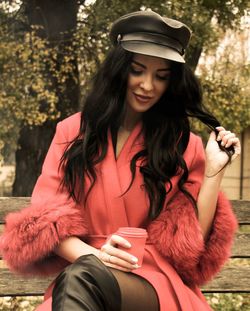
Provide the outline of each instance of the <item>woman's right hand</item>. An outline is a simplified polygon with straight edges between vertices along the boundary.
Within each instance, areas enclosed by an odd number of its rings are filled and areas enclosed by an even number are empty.
[[[118,246],[120,246],[128,249],[132,246],[131,245],[127,240],[120,236],[113,234],[108,238],[106,242],[101,248],[99,252],[98,257],[105,265],[122,271],[129,272],[139,267],[137,263],[138,263],[138,259],[129,253],[123,250],[118,248]]]

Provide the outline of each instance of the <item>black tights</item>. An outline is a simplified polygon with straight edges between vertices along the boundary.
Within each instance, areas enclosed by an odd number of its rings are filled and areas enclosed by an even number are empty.
[[[141,310],[154,311],[158,311],[159,309],[158,297],[154,289],[150,283],[141,277],[132,273],[128,273],[115,269],[110,269],[112,273],[118,282],[121,293],[121,311],[136,311]]]
[[[159,305],[157,295],[153,287],[144,279],[132,273],[127,273],[116,269],[108,268],[99,260],[93,255],[80,256],[81,257],[68,267],[57,277],[53,291],[52,310],[55,311],[117,311],[139,311],[137,310],[159,311]]]

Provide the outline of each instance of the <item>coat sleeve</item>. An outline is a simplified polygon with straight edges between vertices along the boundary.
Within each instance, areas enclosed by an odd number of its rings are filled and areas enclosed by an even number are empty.
[[[220,191],[217,201],[216,211],[209,237],[205,242],[203,238],[201,228],[191,201],[181,192],[178,190],[167,204],[166,207],[159,217],[151,223],[148,229],[150,238],[160,253],[167,258],[167,259],[176,270],[186,284],[201,286],[213,278],[220,270],[229,257],[234,235],[237,228],[237,221],[231,207],[230,203],[224,194]],[[204,152],[201,140],[197,138],[193,159],[189,169],[189,177],[185,187],[192,195],[196,200],[203,179],[205,159]]]
[[[30,274],[47,275],[59,272],[67,263],[53,253],[54,248],[63,240],[70,236],[75,236],[84,237],[87,233],[87,226],[82,212],[82,208],[76,204],[73,200],[69,199],[66,191],[59,190],[59,186],[62,174],[59,169],[59,163],[68,139],[64,134],[65,128],[61,123],[58,123],[57,129],[46,157],[43,165],[42,172],[35,186],[31,200],[31,204],[20,211],[7,215],[4,232],[0,238],[0,247],[2,256],[11,270],[18,273],[25,274]]]

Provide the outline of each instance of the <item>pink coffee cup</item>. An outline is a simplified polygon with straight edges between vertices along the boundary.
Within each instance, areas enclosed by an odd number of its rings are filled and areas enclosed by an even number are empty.
[[[115,234],[116,234],[124,238],[131,244],[131,248],[127,248],[120,246],[117,247],[129,253],[134,256],[138,259],[138,265],[141,266],[143,261],[144,252],[146,241],[148,235],[146,230],[142,228],[130,227],[120,227]]]

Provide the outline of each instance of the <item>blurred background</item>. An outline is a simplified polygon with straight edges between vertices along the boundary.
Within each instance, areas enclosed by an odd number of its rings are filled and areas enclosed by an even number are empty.
[[[204,94],[204,102],[209,110],[215,114],[223,126],[238,133],[241,138],[243,150],[242,155],[228,168],[223,181],[223,189],[231,199],[250,199],[250,85],[249,81],[250,31],[249,0],[176,0],[172,1],[146,0],[142,1],[134,0],[85,0],[7,0],[0,3],[0,196],[30,196],[35,182],[40,173],[44,158],[54,133],[57,122],[75,112],[81,110],[83,100],[89,87],[89,80],[100,64],[110,46],[108,31],[113,21],[120,16],[133,11],[151,9],[163,15],[178,19],[190,26],[193,33],[190,45],[186,55],[186,61],[201,80]],[[238,295],[227,298],[210,297],[211,305],[217,310],[244,310],[246,299]],[[202,136],[205,144],[208,134],[207,129],[195,120],[191,120],[193,130]]]
[[[40,173],[43,160],[55,130],[56,123],[67,116],[81,109],[81,103],[89,87],[88,82],[105,55],[110,46],[108,30],[112,22],[119,16],[132,11],[151,9],[164,15],[178,19],[189,25],[193,32],[191,43],[186,55],[186,60],[199,77],[203,86],[205,104],[218,118],[223,126],[238,133],[241,138],[243,149],[242,156],[228,169],[223,182],[223,188],[231,199],[250,199],[250,122],[249,79],[250,40],[249,33],[250,17],[246,0],[193,0],[167,1],[149,0],[145,1],[131,0],[72,1],[54,0],[11,0],[0,2],[0,116],[1,120],[0,133],[0,196],[29,196]],[[205,144],[208,130],[196,121],[192,120],[193,130],[202,135]]]

